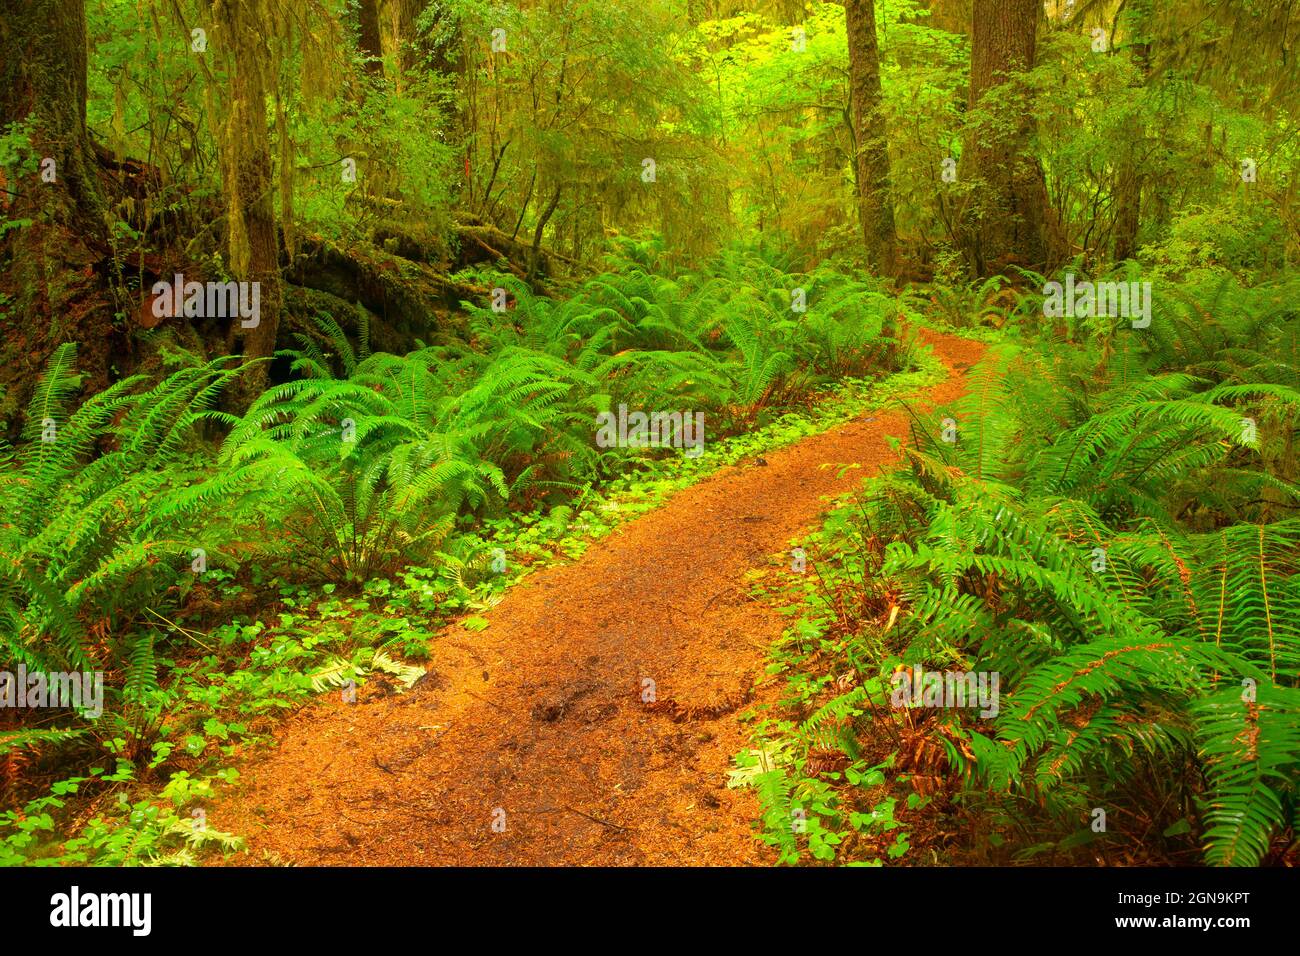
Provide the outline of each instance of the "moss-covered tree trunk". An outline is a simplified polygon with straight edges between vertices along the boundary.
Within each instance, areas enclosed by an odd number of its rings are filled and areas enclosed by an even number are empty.
[[[1047,198],[1043,170],[1032,151],[1034,125],[1028,89],[1012,75],[1031,69],[1035,63],[1037,26],[1042,7],[1041,0],[975,0],[973,7],[969,107],[974,110],[983,104],[988,115],[968,145],[973,173],[981,182],[969,235],[971,260],[978,274],[987,275],[1015,265],[1042,270],[1048,261],[1045,233]]]
[[[895,268],[896,235],[887,139],[881,89],[879,50],[876,31],[874,0],[844,0],[849,60],[850,97],[855,149],[854,166],[858,209],[869,265],[881,275],[892,275]]]
[[[104,279],[109,249],[98,163],[86,127],[86,25],[83,0],[27,0],[6,6],[0,18],[0,127],[25,129],[30,146],[20,162],[1,172],[0,221],[9,221],[0,238],[0,379],[8,388],[0,419],[13,422],[54,348],[67,341],[80,343],[80,367],[88,376],[87,387],[98,389],[108,384],[113,356],[120,350]]]
[[[383,77],[382,57],[383,53],[379,17],[378,0],[360,0],[357,8],[358,24],[358,43],[360,51],[366,58],[366,71],[374,76]]]
[[[1140,216],[1145,176],[1139,152],[1146,147],[1146,124],[1141,113],[1137,111],[1125,122],[1125,141],[1116,180],[1116,215],[1114,231],[1113,258],[1116,262],[1131,258],[1136,254],[1140,225]],[[1140,77],[1135,96],[1141,96],[1140,88],[1148,81],[1150,66],[1150,43],[1140,43],[1134,46],[1133,59]],[[1143,18],[1135,21],[1144,31],[1149,19],[1150,7],[1142,7]]]
[[[929,10],[929,18],[920,19],[920,22],[930,27],[965,36],[969,36],[972,14],[972,0],[923,0],[922,6]]]
[[[427,4],[427,0],[377,0],[381,44],[386,58],[394,67],[393,79],[395,88],[400,91],[405,89],[407,74],[411,73],[429,54],[418,33],[417,22]]]
[[[228,43],[232,61],[229,104],[223,128],[222,162],[227,216],[228,265],[236,280],[259,285],[260,312],[255,326],[247,329],[239,317],[230,318],[229,344],[232,351],[240,350],[246,359],[263,359],[274,353],[281,309],[282,295],[266,96],[268,71],[265,16],[256,0],[220,0],[212,6],[224,41]],[[241,410],[266,386],[268,362],[260,362],[244,374],[226,399],[230,408]]]

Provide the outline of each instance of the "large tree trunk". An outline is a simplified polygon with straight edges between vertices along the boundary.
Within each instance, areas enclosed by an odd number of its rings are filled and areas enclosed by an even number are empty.
[[[849,59],[851,110],[855,146],[854,167],[859,216],[870,267],[883,275],[892,275],[895,268],[896,244],[895,222],[891,188],[887,133],[882,103],[879,56],[873,0],[844,0]]]
[[[366,69],[372,76],[383,77],[383,67],[382,60],[383,52],[379,17],[378,0],[359,0],[357,11],[358,21],[358,44],[360,52],[366,57]]]
[[[271,357],[275,348],[282,298],[278,242],[272,180],[271,150],[266,107],[266,52],[263,25],[254,0],[217,0],[212,9],[233,51],[233,67],[230,77],[230,103],[223,132],[223,170],[227,210],[229,268],[237,280],[260,284],[260,313],[256,326],[245,329],[239,317],[232,317],[229,338],[232,349],[242,335],[242,354],[247,360]],[[242,411],[266,385],[268,363],[261,362],[246,371],[228,397],[229,408]]]
[[[1033,125],[1030,98],[1023,84],[1010,75],[1032,69],[1035,59],[1036,32],[1042,0],[974,0],[969,105],[974,111],[991,91],[997,90],[997,114],[981,125],[968,148],[974,174],[983,184],[970,237],[972,262],[980,275],[1003,271],[1013,264],[1042,271],[1048,260],[1045,232],[1047,197],[1042,167],[1031,152]]]
[[[930,17],[918,18],[917,22],[933,28],[965,36],[969,35],[972,17],[972,0],[924,0],[923,5],[930,13]]]
[[[427,5],[428,0],[377,0],[381,44],[385,55],[395,66],[394,86],[400,93],[405,87],[405,77],[430,55],[417,30],[417,21]]]
[[[102,277],[108,246],[98,166],[86,127],[86,25],[82,0],[25,0],[0,12],[0,128],[27,122],[32,155],[22,166],[0,171],[0,213],[9,220],[30,220],[30,224],[9,229],[0,240],[0,290],[13,299],[0,313],[0,381],[9,385],[0,418],[15,421],[12,412],[24,405],[52,350],[66,341],[80,342],[79,365],[88,375],[87,388],[103,388],[108,382],[116,332]]]
[[[1137,152],[1145,146],[1146,134],[1145,123],[1140,115],[1136,115],[1126,124],[1125,147],[1117,174],[1116,193],[1116,216],[1114,230],[1113,260],[1117,262],[1132,258],[1137,250],[1144,177]],[[1133,56],[1141,78],[1139,86],[1144,85],[1149,75],[1150,63],[1150,44],[1140,44],[1134,47]],[[1139,22],[1139,28],[1145,29],[1146,19]]]
[[[423,33],[419,28],[419,20],[429,6],[429,0],[362,0],[377,6],[382,49],[389,61],[398,65],[392,83],[399,92],[405,89],[407,78],[417,68],[450,76],[461,93],[465,94],[467,84],[465,50],[458,12],[444,4],[436,6],[436,18]],[[454,99],[440,138],[452,144],[465,144],[465,168],[473,166],[468,144],[471,119],[467,106],[467,95],[458,95]],[[473,205],[466,182],[467,205]]]

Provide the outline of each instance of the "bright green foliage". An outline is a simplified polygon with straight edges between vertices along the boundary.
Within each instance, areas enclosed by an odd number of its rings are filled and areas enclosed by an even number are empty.
[[[489,626],[484,609],[528,562],[578,556],[593,538],[714,470],[882,405],[881,373],[914,367],[910,343],[927,322],[995,343],[952,408],[915,409],[901,473],[874,478],[822,528],[800,615],[776,653],[795,711],[765,722],[734,776],[763,799],[763,836],[783,861],[879,863],[914,856],[911,816],[940,788],[997,836],[973,851],[1020,860],[1109,850],[1238,865],[1273,861],[1296,828],[1300,714],[1300,322],[1297,318],[1297,78],[1292,5],[1254,0],[1082,0],[1036,10],[1023,110],[995,88],[972,106],[970,3],[874,0],[879,77],[849,52],[843,3],[683,3],[678,0],[246,0],[98,0],[84,5],[87,66],[55,109],[80,128],[43,132],[36,112],[0,130],[0,306],[15,369],[71,339],[105,351],[81,366],[102,391],[84,395],[73,344],[55,350],[15,443],[0,445],[0,663],[107,671],[106,714],[0,731],[6,786],[30,756],[75,756],[80,774],[0,817],[0,862],[193,863],[201,849],[233,850],[236,837],[189,832],[180,808],[208,794],[209,772],[286,709],[367,680],[411,685],[432,636],[454,617],[470,633]],[[194,279],[263,277],[266,341],[206,319],[149,316],[147,287],[173,269]],[[913,667],[999,672],[1004,698],[997,717],[889,709],[890,676]],[[1108,316],[1047,318],[1038,290],[1064,275],[1156,283],[1148,329]],[[596,416],[620,409],[704,415],[707,455],[598,445]],[[895,274],[863,276],[858,156],[875,144],[889,165],[877,191],[897,229]],[[976,255],[984,226],[1042,203],[1042,275]],[[1012,123],[1036,187],[1008,208],[967,153]],[[71,793],[158,785],[164,802],[126,799],[63,841],[53,819]],[[263,356],[293,341],[264,366],[272,385],[214,410],[239,370],[224,351]],[[42,178],[43,138],[91,157],[100,196],[78,175]],[[850,91],[879,79],[883,143],[867,143]],[[83,230],[74,267],[56,276],[39,259]],[[0,405],[12,441],[28,381]],[[1111,812],[1105,833],[1087,827],[1096,808]]]
[[[904,474],[868,481],[861,504],[842,513],[828,541],[849,549],[844,587],[862,592],[848,656],[865,680],[889,677],[898,666],[1000,674],[1001,708],[991,721],[947,709],[931,719],[911,710],[976,793],[984,787],[1035,810],[1021,826],[1065,850],[1087,837],[1141,844],[1129,822],[1156,810],[1162,830],[1187,816],[1211,864],[1257,865],[1296,820],[1300,754],[1300,522],[1290,516],[1300,497],[1292,475],[1294,455],[1267,449],[1292,445],[1300,418],[1293,368],[1269,347],[1293,339],[1300,324],[1289,289],[1278,287],[1216,299],[1220,307],[1193,326],[1176,306],[1185,290],[1160,302],[1149,337],[1126,327],[1079,345],[996,346],[970,376],[970,393],[952,408],[917,413]],[[837,745],[856,760],[853,741],[825,736],[824,716],[863,707],[860,687],[824,705],[794,736],[808,747]],[[1111,823],[1104,835],[1088,830],[1089,813],[1106,808]],[[956,421],[955,440],[944,440],[943,418]],[[889,707],[889,691],[876,687],[877,706]]]
[[[148,389],[141,376],[124,379],[71,409],[80,380],[74,371],[76,347],[67,344],[56,352],[31,403],[23,442],[14,450],[0,448],[0,496],[7,504],[0,534],[0,638],[6,659],[37,669],[57,670],[115,666],[130,655],[130,643],[121,640],[169,590],[185,586],[198,548],[215,564],[222,560],[222,525],[205,519],[217,495],[189,464],[190,448],[202,423],[219,416],[210,407],[238,369],[223,359],[179,369]]]
[[[382,353],[361,359],[347,379],[302,378],[264,392],[226,442],[222,459],[234,468],[256,463],[275,468],[279,481],[269,490],[272,505],[289,514],[281,526],[303,566],[343,580],[364,581],[376,572],[431,553],[453,528],[456,514],[506,500],[529,484],[541,461],[575,451],[569,438],[575,413],[558,402],[583,379],[571,366],[548,356],[515,350],[502,352],[470,386],[465,368],[443,360],[435,349],[426,349],[400,357]]]
[[[263,505],[294,563],[335,580],[358,582],[408,561],[430,560],[461,516],[499,511],[506,503],[568,493],[611,472],[614,463],[636,450],[597,447],[596,414],[626,405],[635,410],[703,413],[706,441],[734,433],[774,406],[789,405],[827,382],[888,367],[898,355],[891,329],[903,307],[876,287],[827,274],[789,275],[755,257],[731,254],[702,274],[672,279],[638,270],[595,277],[562,303],[534,295],[516,278],[498,278],[515,300],[507,313],[467,303],[472,341],[465,346],[428,347],[400,356],[355,350],[331,318],[320,320],[335,346],[333,359],[308,339],[290,357],[295,378],[264,393],[231,432],[220,458],[226,468],[265,476]],[[802,289],[801,311],[791,310],[794,289]]]

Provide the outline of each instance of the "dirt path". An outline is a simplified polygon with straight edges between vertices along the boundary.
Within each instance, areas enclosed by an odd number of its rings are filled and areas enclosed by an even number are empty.
[[[433,675],[406,695],[364,697],[348,706],[334,693],[300,713],[280,729],[276,748],[243,768],[245,785],[208,814],[214,826],[248,836],[254,859],[268,849],[287,862],[327,865],[732,865],[764,862],[764,850],[752,836],[758,806],[750,793],[724,787],[732,756],[748,744],[735,715],[762,669],[766,650],[788,622],[772,608],[747,597],[744,575],[812,525],[831,496],[894,461],[884,436],[905,434],[904,414],[889,410],[869,422],[857,420],[765,456],[768,464],[730,466],[597,542],[577,562],[537,572],[509,590],[482,633],[451,625],[432,644]],[[984,351],[982,345],[950,336],[926,334],[950,372],[928,395],[936,402],[948,402],[963,391],[963,372]],[[840,478],[824,462],[862,464]],[[654,682],[654,705],[642,701],[646,678]]]

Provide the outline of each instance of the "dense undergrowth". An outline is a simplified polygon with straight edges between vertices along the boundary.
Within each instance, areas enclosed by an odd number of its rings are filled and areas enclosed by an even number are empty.
[[[1084,863],[1169,862],[1250,865],[1294,861],[1300,773],[1300,530],[1295,448],[1300,400],[1300,320],[1295,279],[1246,288],[1221,274],[1158,285],[1148,329],[1108,317],[1043,325],[1040,295],[1017,296],[1000,316],[1007,333],[970,375],[970,393],[953,407],[915,413],[901,471],[867,480],[807,542],[807,573],[792,580],[796,621],[774,651],[772,670],[787,677],[786,701],[757,726],[756,748],[739,756],[735,783],[755,785],[764,802],[764,834],[785,860]],[[943,696],[934,675],[997,677],[995,705]]]
[[[625,513],[735,457],[806,434],[870,400],[851,383],[903,367],[911,354],[897,331],[914,314],[904,299],[833,273],[789,274],[751,254],[734,253],[698,274],[668,278],[628,264],[587,281],[563,301],[537,297],[511,277],[498,278],[513,300],[504,314],[468,302],[472,340],[398,355],[370,351],[364,334],[351,342],[327,314],[318,319],[330,349],[303,335],[289,358],[292,378],[272,386],[239,418],[214,407],[240,366],[169,353],[174,370],[155,383],[133,376],[75,406],[75,347],[59,349],[30,404],[25,440],[4,452],[0,492],[12,507],[0,530],[0,617],[6,657],[35,671],[102,671],[106,677],[103,715],[62,713],[0,732],[6,791],[15,800],[44,782],[52,789],[4,815],[5,862],[188,863],[206,845],[230,850],[239,838],[183,817],[218,781],[238,775],[228,762],[240,744],[267,732],[277,714],[332,686],[352,690],[371,676],[410,685],[438,627],[459,614],[468,629],[487,625],[477,613],[521,567],[571,552],[619,518],[614,495],[631,494]],[[698,458],[681,448],[597,446],[596,416],[618,406],[703,413],[706,441]]]

